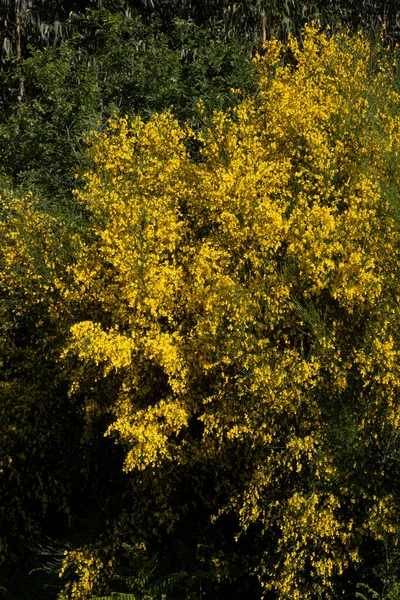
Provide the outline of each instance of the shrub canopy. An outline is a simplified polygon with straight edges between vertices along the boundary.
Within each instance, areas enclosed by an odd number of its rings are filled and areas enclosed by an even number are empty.
[[[261,76],[257,97],[244,97],[235,109],[216,113],[200,134],[181,126],[166,112],[146,122],[115,117],[104,132],[93,133],[89,150],[93,167],[86,172],[84,188],[75,193],[86,216],[85,227],[70,233],[67,224],[41,213],[32,199],[3,198],[0,285],[9,291],[1,309],[6,324],[1,348],[6,358],[24,342],[21,367],[10,368],[0,386],[5,414],[1,427],[12,432],[4,445],[8,463],[3,473],[5,487],[38,467],[31,457],[14,465],[13,452],[27,440],[44,470],[53,463],[47,448],[49,416],[39,422],[17,421],[33,402],[39,414],[52,415],[56,428],[66,414],[77,421],[75,459],[87,477],[99,477],[89,458],[92,441],[117,445],[120,452],[102,466],[110,471],[119,460],[124,473],[120,506],[114,495],[120,488],[104,490],[108,514],[100,533],[65,555],[61,573],[72,569],[78,577],[67,584],[61,598],[85,599],[107,589],[118,573],[118,554],[123,543],[141,543],[151,556],[157,540],[167,548],[175,532],[200,527],[209,532],[208,550],[201,559],[207,570],[207,591],[221,589],[225,582],[256,576],[261,586],[254,598],[271,593],[279,600],[332,598],[368,576],[368,555],[382,566],[375,576],[389,584],[396,571],[395,551],[399,536],[399,95],[393,80],[393,62],[382,48],[374,47],[361,34],[351,38],[345,32],[330,37],[311,27],[305,30],[304,43],[270,41],[255,59]],[[47,365],[40,364],[37,376],[69,387],[50,397],[33,395],[32,385],[21,392],[21,370],[26,372],[40,360],[37,345],[46,342],[53,351]],[[31,493],[45,506],[55,482],[41,478]],[[71,501],[72,471],[63,480],[66,502]],[[69,431],[56,431],[57,448],[67,443]],[[201,157],[194,161],[189,150],[195,139]],[[16,493],[23,503],[22,479]]]

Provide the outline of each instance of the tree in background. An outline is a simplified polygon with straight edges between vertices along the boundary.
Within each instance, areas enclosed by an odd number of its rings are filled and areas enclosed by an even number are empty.
[[[0,108],[2,119],[0,126],[0,155],[5,186],[36,191],[49,205],[71,204],[71,191],[75,184],[74,173],[86,166],[84,134],[97,127],[101,127],[116,110],[133,117],[138,114],[147,119],[156,111],[166,110],[173,105],[176,116],[183,120],[187,119],[198,129],[201,125],[196,106],[201,97],[210,111],[214,108],[226,108],[237,100],[231,89],[238,88],[248,91],[255,89],[254,71],[250,57],[250,48],[233,40],[225,45],[216,33],[198,28],[193,22],[177,21],[169,27],[168,35],[161,32],[157,24],[146,25],[139,19],[102,9],[74,16],[75,34],[58,47],[35,48],[31,45],[29,55],[20,61],[19,69],[4,69],[2,75],[4,85],[11,93]],[[24,82],[24,99],[21,103],[15,99],[21,78]]]

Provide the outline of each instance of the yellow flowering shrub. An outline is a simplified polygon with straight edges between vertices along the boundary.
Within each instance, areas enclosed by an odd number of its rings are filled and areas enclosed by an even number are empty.
[[[255,58],[260,72],[259,94],[245,99],[229,113],[217,112],[200,134],[179,125],[169,113],[155,116],[147,123],[114,117],[104,132],[92,134],[90,152],[93,168],[85,174],[85,186],[75,194],[88,216],[89,228],[64,276],[52,277],[61,309],[48,305],[68,331],[58,355],[59,367],[68,381],[70,401],[81,403],[89,429],[93,412],[104,419],[102,434],[119,445],[132,504],[104,525],[104,539],[115,548],[125,539],[166,539],[196,506],[208,528],[235,518],[227,536],[245,551],[240,570],[259,579],[260,595],[284,600],[338,597],[350,573],[362,572],[365,548],[397,539],[400,514],[395,510],[399,471],[399,278],[400,240],[396,202],[400,188],[400,97],[392,84],[392,63],[361,36],[320,34],[312,27],[305,30],[303,44],[291,39],[286,46],[271,40]],[[62,599],[86,600],[109,573],[105,567],[76,552],[76,581],[66,586]],[[222,544],[209,559],[216,582],[234,580],[237,563]],[[202,147],[200,160],[194,161],[186,147],[190,136]]]
[[[76,550],[65,551],[64,556],[59,574],[60,578],[66,576],[68,571],[72,571],[73,575],[68,577],[73,581],[68,581],[63,592],[58,596],[59,600],[71,598],[86,598],[92,595],[93,591],[101,589],[104,578],[106,572],[110,570],[112,563],[105,564],[98,554],[89,548],[86,547]]]
[[[66,496],[69,483],[64,477],[66,447],[72,454],[74,436],[66,432],[71,424],[69,412],[64,411],[63,385],[54,367],[58,360],[60,351],[60,331],[66,334],[69,329],[68,323],[60,320],[60,298],[57,288],[57,278],[65,268],[65,249],[61,222],[40,209],[40,203],[30,194],[22,198],[0,193],[0,234],[2,241],[0,252],[0,441],[0,529],[4,537],[0,542],[0,563],[22,555],[21,548],[31,543],[42,529],[41,523],[52,505],[56,505],[60,513],[68,514]]]
[[[332,597],[344,571],[359,560],[357,546],[364,535],[379,537],[395,528],[392,511],[390,526],[375,525],[390,498],[384,467],[377,473],[378,464],[397,459],[396,448],[388,460],[387,440],[398,440],[398,294],[399,234],[388,191],[388,177],[398,186],[399,118],[395,109],[400,97],[390,86],[390,63],[372,66],[372,48],[361,35],[328,37],[309,28],[302,45],[292,39],[286,48],[272,41],[256,59],[260,69],[259,97],[246,99],[230,114],[218,113],[198,139],[202,146],[200,162],[193,163],[185,148],[186,132],[168,114],[156,116],[148,123],[114,119],[105,133],[93,135],[91,154],[96,168],[86,174],[86,188],[77,195],[92,216],[94,238],[71,270],[75,283],[65,290],[66,297],[88,295],[96,306],[98,320],[75,323],[65,354],[74,353],[84,365],[98,365],[104,378],[112,371],[120,376],[120,386],[108,409],[114,419],[104,435],[113,434],[126,451],[124,470],[163,475],[166,465],[176,469],[205,464],[224,473],[232,491],[219,494],[221,506],[210,507],[215,519],[234,510],[243,531],[256,527],[261,557],[256,572],[265,590],[273,590],[278,599]],[[143,387],[143,373],[152,372],[153,388]],[[282,52],[290,53],[290,64],[281,63]],[[363,479],[365,488],[362,500],[358,486]],[[193,422],[197,422],[200,435],[193,435]],[[365,468],[373,470],[365,481]]]

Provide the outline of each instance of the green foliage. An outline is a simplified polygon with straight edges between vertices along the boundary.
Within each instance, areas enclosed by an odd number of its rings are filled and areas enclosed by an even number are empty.
[[[23,102],[10,104],[4,109],[4,118],[0,126],[0,158],[4,170],[16,186],[33,190],[54,204],[61,203],[75,183],[74,170],[85,162],[83,134],[89,129],[94,128],[99,117],[99,91],[95,73],[72,60],[72,50],[65,45],[59,49],[32,50],[32,55],[21,64],[21,72],[25,82],[25,96]],[[10,87],[16,83],[11,74],[7,77]]]
[[[155,112],[165,111],[172,106],[177,117],[183,120],[188,119],[196,128],[202,125],[197,109],[198,100],[203,99],[208,109],[225,108],[238,100],[231,90],[236,87],[249,92],[255,85],[254,69],[250,57],[250,49],[234,41],[224,45],[216,33],[200,29],[192,22],[177,21],[172,24],[168,35],[161,33],[157,24],[146,25],[138,19],[101,9],[76,16],[74,22],[75,32],[69,41],[56,49],[49,47],[42,50],[31,47],[29,56],[18,62],[18,69],[13,69],[16,63],[10,58],[9,67],[0,76],[11,94],[3,104],[0,128],[0,158],[5,179],[15,187],[35,191],[45,200],[55,205],[70,199],[70,194],[75,184],[75,173],[82,171],[87,165],[84,152],[86,133],[99,126],[116,111],[133,116],[138,114],[147,119]],[[24,83],[24,97],[20,103],[14,99],[19,90],[21,79]]]
[[[195,118],[197,101],[201,98],[212,108],[219,108],[232,102],[231,88],[251,89],[254,69],[251,63],[249,45],[240,45],[234,41],[228,44],[223,44],[217,32],[201,29],[191,21],[175,20],[170,26],[167,34],[162,32],[157,24],[145,25],[139,20],[110,14],[104,11],[98,11],[85,14],[85,26],[89,27],[88,33],[74,38],[74,47],[87,48],[87,41],[92,44],[91,28],[96,28],[96,52],[93,57],[89,47],[84,52],[87,61],[94,57],[98,71],[99,84],[102,91],[102,103],[111,112],[113,108],[120,110],[122,114],[139,115],[147,119],[155,111],[161,112],[172,106],[175,114],[182,120]]]
[[[117,592],[113,592],[111,596],[93,596],[90,600],[161,600],[169,596],[187,577],[186,572],[176,573],[171,573],[162,577],[156,572],[160,570],[160,566],[155,558],[149,559],[144,549],[139,546],[134,546],[124,543],[121,552],[127,563],[119,575],[120,585],[129,590],[129,593]]]
[[[400,596],[400,585],[398,582],[394,582],[390,587],[380,594],[372,589],[371,587],[366,584],[359,583],[356,588],[364,590],[362,592],[356,592],[356,598],[359,598],[361,600],[399,600]]]

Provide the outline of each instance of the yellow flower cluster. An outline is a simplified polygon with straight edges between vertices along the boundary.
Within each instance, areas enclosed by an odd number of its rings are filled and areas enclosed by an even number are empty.
[[[276,589],[280,598],[300,600],[315,597],[316,592],[322,593],[326,597],[329,593],[329,589],[333,587],[331,582],[334,575],[341,575],[348,566],[348,559],[344,549],[351,536],[352,521],[345,524],[339,523],[335,515],[341,507],[337,498],[331,494],[325,498],[320,494],[313,493],[307,496],[295,492],[288,502],[281,524],[281,537],[279,543],[279,551],[282,559],[277,569],[280,573],[276,581],[272,576],[273,584],[265,583],[265,589]],[[357,554],[353,552],[352,559],[357,560]]]
[[[84,548],[77,550],[65,551],[62,566],[59,572],[59,577],[62,578],[67,575],[67,572],[72,570],[76,580],[67,583],[63,592],[58,596],[59,600],[66,600],[69,598],[87,598],[91,596],[95,590],[101,589],[101,583],[107,569],[110,570],[111,564],[104,564],[97,554],[85,546]]]

